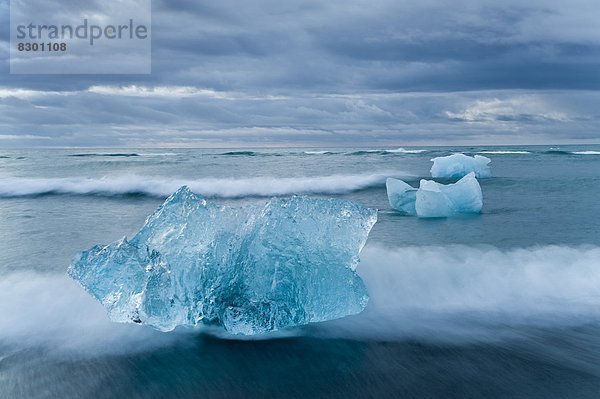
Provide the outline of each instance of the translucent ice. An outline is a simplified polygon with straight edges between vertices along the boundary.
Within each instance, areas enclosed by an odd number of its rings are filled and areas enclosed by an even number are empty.
[[[376,219],[376,211],[348,201],[333,199],[312,199],[307,197],[275,198],[265,204],[239,208],[226,207],[210,204],[203,198],[182,187],[165,201],[131,240],[124,239],[106,246],[98,245],[80,254],[69,267],[68,274],[104,305],[113,321],[147,324],[165,332],[179,326],[218,325],[235,334],[256,334],[309,323],[333,319],[361,312],[368,301],[367,290],[355,271],[359,254]]]
[[[386,185],[390,205],[395,209],[404,214],[422,217],[446,217],[466,213],[480,213],[483,204],[481,188],[473,171],[456,183],[445,185],[428,180],[421,180],[419,190],[400,180],[388,178]]]
[[[386,189],[390,206],[399,212],[406,215],[415,215],[416,213],[415,205],[417,189],[404,182],[404,181],[392,178],[388,178],[386,181]]]
[[[416,212],[419,217],[446,217],[466,213],[480,213],[483,203],[481,188],[473,171],[456,183],[445,185],[428,180],[421,180],[419,189],[416,194]]]
[[[461,178],[472,172],[479,178],[486,178],[491,177],[491,169],[489,163],[492,161],[488,158],[483,156],[477,155],[473,157],[458,153],[449,156],[432,158],[433,165],[431,169],[431,174],[433,178]]]

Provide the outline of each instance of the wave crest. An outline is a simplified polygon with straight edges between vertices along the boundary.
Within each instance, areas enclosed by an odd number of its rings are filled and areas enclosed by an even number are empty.
[[[273,196],[296,194],[341,194],[383,185],[387,176],[397,176],[395,172],[373,174],[337,175],[306,177],[284,177],[218,178],[184,179],[170,179],[166,177],[150,177],[133,175],[127,176],[96,178],[75,177],[57,178],[0,178],[0,196],[5,198],[14,197],[61,194],[66,195],[85,195],[108,196],[139,195],[166,197],[185,184],[196,193],[209,197],[232,198]]]

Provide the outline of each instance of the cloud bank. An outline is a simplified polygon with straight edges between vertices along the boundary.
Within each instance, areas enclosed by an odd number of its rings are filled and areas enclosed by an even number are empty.
[[[9,75],[8,70],[8,0],[0,0],[0,146],[261,146],[461,144],[598,142],[599,136],[598,102],[600,51],[599,9],[594,1],[577,0],[568,4],[557,1],[504,2],[459,0],[451,4],[437,0],[419,2],[380,0],[376,1],[278,2],[263,0],[251,4],[228,0],[211,5],[185,0],[153,2],[152,75]],[[69,0],[51,1],[66,10],[80,3]]]

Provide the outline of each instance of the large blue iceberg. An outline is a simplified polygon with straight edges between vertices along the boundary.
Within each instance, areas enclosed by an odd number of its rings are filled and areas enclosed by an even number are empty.
[[[68,274],[104,305],[113,321],[147,324],[163,331],[169,331],[179,326],[217,325],[234,334],[252,335],[310,323],[334,319],[361,312],[368,302],[367,290],[355,270],[359,260],[358,256],[377,218],[376,211],[348,201],[333,199],[314,199],[302,196],[272,199],[265,204],[236,208],[212,204],[183,186],[165,201],[131,240],[123,239],[108,245],[97,245],[79,255],[69,267]]]
[[[472,172],[474,172],[477,178],[486,178],[491,177],[490,159],[484,156],[476,155],[472,157],[459,153],[448,156],[435,158],[431,159],[433,165],[430,172],[433,178],[461,178]]]
[[[447,217],[464,214],[481,212],[483,201],[481,188],[473,172],[453,184],[444,185],[430,180],[421,180],[418,190],[400,180],[389,178],[386,183],[390,205],[401,213],[425,218],[432,217]]]

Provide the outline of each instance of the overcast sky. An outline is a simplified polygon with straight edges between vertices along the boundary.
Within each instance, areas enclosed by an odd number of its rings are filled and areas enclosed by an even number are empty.
[[[583,143],[600,141],[600,2],[596,0],[453,0],[367,0],[241,1],[154,0],[152,11],[152,75],[9,75],[9,0],[0,0],[0,147],[59,146],[187,146],[204,147],[245,146],[399,145]],[[51,0],[61,8],[84,4],[77,0]]]

